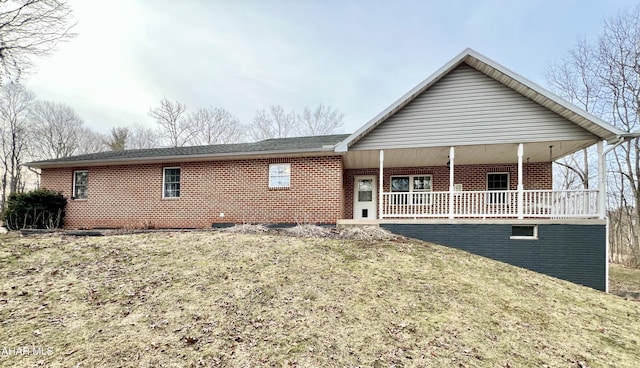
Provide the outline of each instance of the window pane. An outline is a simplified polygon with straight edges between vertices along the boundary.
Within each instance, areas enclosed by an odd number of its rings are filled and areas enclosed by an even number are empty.
[[[526,226],[513,225],[512,228],[512,236],[521,237],[534,237],[535,235],[535,225],[524,225]]]
[[[431,189],[431,177],[429,176],[417,176],[413,177],[413,190],[416,191],[430,191]]]
[[[394,192],[408,192],[409,190],[409,177],[393,177],[391,180],[391,191]]]
[[[165,198],[175,198],[180,197],[180,184],[181,168],[165,168],[164,171],[164,189],[163,194]]]
[[[271,164],[269,167],[269,188],[286,188],[290,187],[290,179],[291,169],[290,164]]]
[[[362,191],[371,191],[372,189],[372,180],[368,179],[369,180],[360,180],[359,183],[359,190]]]
[[[88,172],[76,172],[75,175],[75,179],[76,185],[85,185],[87,184],[88,176]]]
[[[359,191],[358,194],[358,201],[363,202],[371,202],[372,200],[372,191]]]
[[[488,181],[487,186],[488,190],[508,190],[509,188],[508,178],[508,174],[504,173],[500,173],[496,174],[488,174]]]
[[[88,171],[75,171],[74,174],[74,190],[73,197],[76,199],[87,199],[88,179]]]

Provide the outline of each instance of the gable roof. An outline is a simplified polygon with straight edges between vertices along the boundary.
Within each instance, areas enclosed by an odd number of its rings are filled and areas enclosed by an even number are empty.
[[[467,48],[437,71],[415,87],[347,138],[336,147],[336,152],[345,152],[353,145],[416,98],[459,66],[464,63],[482,73],[572,122],[599,138],[612,141],[627,137],[634,137],[640,135],[636,133],[628,133],[618,128],[574,105],[569,103],[560,97],[529,80],[471,49]]]
[[[250,143],[227,144],[181,147],[123,150],[125,151],[108,151],[47,160],[30,162],[25,165],[36,168],[107,165],[146,162],[161,162],[212,159],[212,158],[227,159],[256,156],[323,154],[328,153],[335,154],[334,149],[337,144],[350,135],[340,134],[332,135],[271,139]]]

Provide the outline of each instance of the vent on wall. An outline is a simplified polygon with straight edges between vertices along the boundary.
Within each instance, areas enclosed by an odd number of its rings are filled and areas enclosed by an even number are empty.
[[[459,192],[463,191],[463,185],[461,184],[454,184],[454,191]]]

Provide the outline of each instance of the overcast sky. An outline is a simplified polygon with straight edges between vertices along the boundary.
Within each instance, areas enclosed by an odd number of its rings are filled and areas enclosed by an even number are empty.
[[[300,111],[306,106],[329,105],[345,113],[345,132],[353,132],[464,49],[470,47],[525,77],[545,86],[545,70],[550,63],[565,56],[578,38],[595,39],[602,29],[604,20],[636,4],[630,0],[579,0],[409,1],[289,0],[285,1],[125,0],[70,0],[77,19],[77,38],[61,47],[52,57],[39,61],[37,69],[27,80],[27,85],[41,99],[67,103],[72,106],[91,128],[106,134],[113,127],[137,122],[153,127],[155,123],[146,113],[164,97],[186,103],[188,108],[217,107],[226,109],[246,124],[251,123],[256,111],[274,105]]]

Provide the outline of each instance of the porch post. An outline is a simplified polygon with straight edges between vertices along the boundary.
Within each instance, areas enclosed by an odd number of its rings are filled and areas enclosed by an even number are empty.
[[[449,219],[454,219],[454,185],[455,181],[454,174],[454,165],[455,153],[455,149],[452,145],[450,148],[449,159],[450,179],[449,177],[450,182],[449,189]]]
[[[606,215],[606,176],[605,157],[603,151],[603,141],[601,140],[597,142],[598,169],[598,186],[597,205],[598,219],[604,219]]]
[[[518,146],[517,154],[518,160],[518,172],[517,195],[517,214],[519,220],[524,218],[524,208],[523,175],[523,156],[524,152],[522,142]]]
[[[384,155],[384,151],[380,149],[379,154],[379,189],[378,194],[379,204],[378,217],[379,219],[383,219],[383,177]]]

